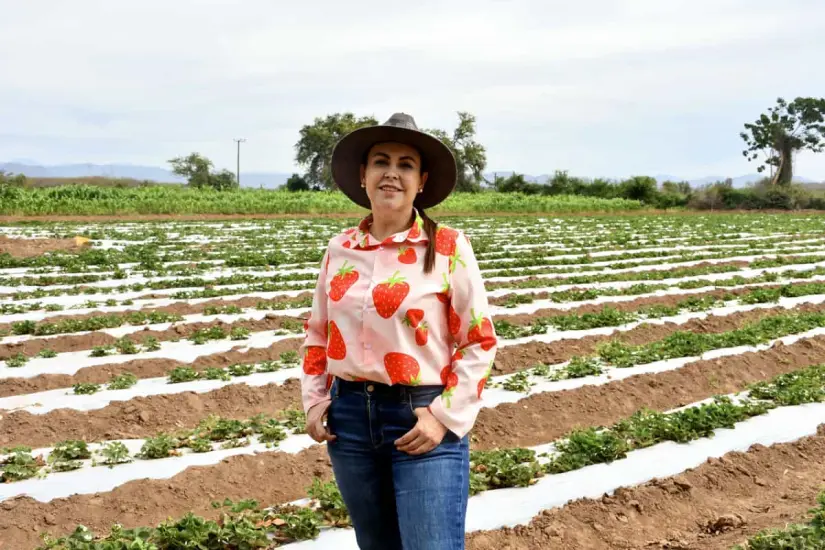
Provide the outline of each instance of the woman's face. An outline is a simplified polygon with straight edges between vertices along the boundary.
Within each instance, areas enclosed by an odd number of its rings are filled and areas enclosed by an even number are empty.
[[[402,213],[411,209],[416,196],[426,183],[427,173],[421,173],[421,156],[415,148],[401,143],[389,142],[374,145],[368,153],[366,163],[361,168],[361,179],[374,210],[392,211]]]

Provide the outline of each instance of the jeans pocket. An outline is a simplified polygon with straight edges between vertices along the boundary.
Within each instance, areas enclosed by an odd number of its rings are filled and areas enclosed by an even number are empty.
[[[442,393],[443,389],[439,387],[408,393],[408,405],[411,413],[415,416],[414,409],[426,407],[432,403]]]

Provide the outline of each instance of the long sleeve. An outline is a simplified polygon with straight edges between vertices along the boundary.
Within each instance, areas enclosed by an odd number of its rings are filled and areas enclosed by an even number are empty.
[[[326,282],[328,268],[329,246],[321,262],[309,318],[305,324],[305,338],[298,352],[302,357],[302,369],[301,380],[303,409],[305,413],[315,404],[329,400],[326,350],[328,337],[328,328]]]
[[[451,372],[456,376],[445,376],[447,389],[440,398],[433,401],[430,408],[433,415],[455,434],[462,437],[470,431],[481,407],[482,391],[490,375],[497,348],[497,340],[491,317],[483,279],[471,245],[463,232],[459,232],[456,242],[455,252],[450,261],[448,313],[455,341],[458,347],[451,360]],[[461,324],[454,323],[457,318]]]

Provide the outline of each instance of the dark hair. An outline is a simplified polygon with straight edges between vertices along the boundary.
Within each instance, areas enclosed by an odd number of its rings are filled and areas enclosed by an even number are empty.
[[[417,209],[423,221],[423,230],[428,236],[428,242],[424,262],[424,273],[429,274],[434,268],[436,254],[435,245],[436,234],[438,229],[438,223],[429,217],[422,207],[416,206]],[[421,163],[419,172],[422,174],[428,170],[427,165],[427,159],[418,151],[421,158]],[[378,143],[374,143],[362,154],[362,164],[366,166],[368,159],[368,152]]]
[[[436,251],[435,246],[436,233],[438,229],[438,223],[430,218],[425,212],[424,209],[419,208],[418,211],[424,222],[424,230],[427,234],[429,238],[428,240],[424,263],[424,273],[428,274],[433,271]]]
[[[436,235],[438,228],[438,223],[429,217],[423,208],[417,207],[419,213],[424,223],[423,231],[428,235],[428,240],[424,262],[424,273],[427,274],[431,273],[434,267],[436,251],[435,246]],[[419,152],[421,159],[420,173],[422,174],[428,170],[427,159]]]

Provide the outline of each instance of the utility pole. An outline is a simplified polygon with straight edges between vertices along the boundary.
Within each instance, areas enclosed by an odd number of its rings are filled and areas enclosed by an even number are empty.
[[[237,144],[237,156],[236,177],[239,188],[240,186],[240,143],[247,140],[244,138],[235,138],[233,139]]]

